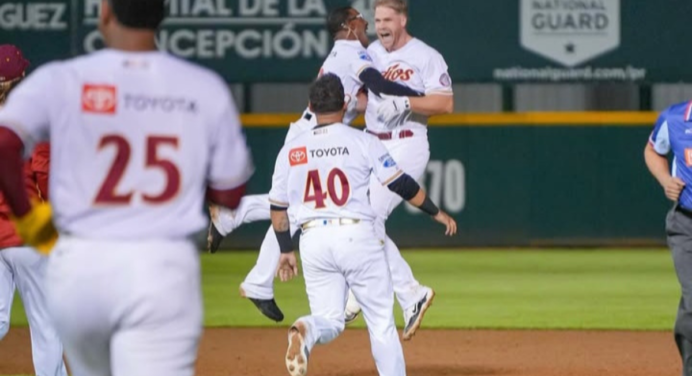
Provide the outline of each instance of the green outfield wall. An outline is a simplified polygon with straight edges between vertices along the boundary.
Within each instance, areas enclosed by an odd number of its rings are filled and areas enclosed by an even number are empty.
[[[449,66],[449,72],[454,82],[506,82],[535,81],[548,82],[601,81],[636,82],[690,82],[692,54],[686,52],[685,44],[692,4],[689,0],[420,0],[409,0],[410,10],[409,28],[413,35],[422,39],[442,53]],[[314,78],[333,44],[324,24],[327,13],[337,6],[351,5],[359,9],[370,23],[369,35],[375,39],[373,0],[168,0],[167,5],[168,16],[158,34],[159,47],[176,55],[202,64],[217,71],[229,82],[306,82]],[[100,0],[2,0],[0,4],[0,41],[19,45],[34,67],[51,60],[65,58],[103,48],[103,41],[97,29]]]
[[[423,183],[433,200],[455,217],[460,226],[459,234],[451,238],[444,237],[441,228],[414,208],[404,204],[397,208],[388,221],[388,231],[396,242],[404,247],[475,246],[664,245],[664,216],[670,205],[659,186],[649,174],[643,160],[643,149],[650,133],[655,113],[557,113],[552,114],[454,115],[438,118],[430,125],[429,134],[431,157]],[[246,115],[243,119],[257,169],[250,185],[250,192],[261,193],[269,191],[275,158],[283,142],[287,124],[299,115]],[[258,246],[268,226],[267,222],[243,227],[227,239],[226,246],[244,248]]]

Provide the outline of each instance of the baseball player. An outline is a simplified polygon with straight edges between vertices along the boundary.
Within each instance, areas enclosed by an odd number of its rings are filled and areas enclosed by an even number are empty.
[[[365,117],[367,132],[379,138],[404,172],[419,180],[425,171],[430,155],[427,133],[427,121],[430,116],[453,112],[453,98],[452,85],[445,61],[437,51],[420,40],[411,36],[406,30],[408,7],[405,0],[376,0],[374,5],[375,11],[375,27],[379,39],[369,46],[368,51],[374,62],[375,67],[383,72],[385,78],[400,83],[426,95],[421,97],[389,96],[379,97],[377,93],[369,92]],[[391,213],[402,201],[401,197],[393,193],[373,178],[370,188],[370,198],[377,217],[376,227],[378,236],[386,241],[385,248],[396,295],[404,314],[405,326],[403,334],[404,341],[411,339],[420,325],[424,315],[431,304],[435,295],[432,288],[420,285],[414,277],[410,267],[402,257],[397,247],[385,233],[385,221]],[[357,299],[350,293],[345,314],[347,323],[355,320],[360,309]]]
[[[219,205],[236,208],[253,169],[236,110],[226,83],[215,73],[157,50],[154,34],[164,17],[165,0],[104,0],[100,7],[99,28],[109,48],[88,55],[42,66],[17,87],[0,113],[0,188],[9,204],[18,233],[26,243],[50,255],[46,279],[48,308],[62,342],[74,376],[142,375],[193,376],[203,319],[199,259],[193,236],[208,225],[203,209],[205,198]],[[31,150],[34,143],[51,138],[50,204],[30,202],[21,184],[21,150]]]
[[[277,157],[270,194],[272,223],[281,251],[278,275],[283,282],[289,280],[298,273],[296,258],[293,250],[287,209],[293,207],[295,220],[301,228],[301,258],[311,314],[295,321],[289,330],[286,363],[289,373],[294,376],[306,375],[308,367],[308,355],[314,345],[329,343],[344,330],[344,312],[347,290],[349,286],[362,305],[372,344],[372,352],[380,375],[394,376],[406,374],[402,348],[396,331],[392,309],[394,297],[390,278],[382,278],[389,270],[382,243],[375,234],[374,223],[376,216],[369,202],[368,191],[372,175],[384,186],[427,213],[446,227],[446,235],[456,234],[456,222],[437,208],[413,179],[402,171],[378,139],[341,123],[346,108],[341,80],[333,74],[325,74],[312,85],[309,96],[311,111],[316,115],[317,125],[285,144]]]
[[[11,309],[16,287],[22,299],[29,324],[35,373],[40,376],[67,376],[66,369],[63,360],[63,347],[53,326],[47,311],[45,298],[44,277],[48,259],[29,247],[24,246],[9,218],[10,209],[0,193],[0,341],[8,333]],[[30,159],[24,165],[26,191],[34,200],[46,200],[48,196],[48,183],[47,185],[49,148],[45,142],[35,148]],[[10,90],[21,81],[29,64],[18,48],[12,45],[0,45],[0,107]]]
[[[662,112],[656,122],[644,151],[644,159],[651,174],[660,184],[666,197],[674,203],[666,216],[666,227],[667,243],[670,248],[676,273],[681,289],[681,294],[674,329],[674,337],[682,362],[682,376],[692,376],[692,227],[692,140],[689,135],[689,130],[692,123],[692,100],[672,105]],[[673,155],[671,167],[668,157],[669,153]]]
[[[368,24],[357,10],[351,7],[344,7],[332,10],[327,18],[327,27],[336,42],[321,68],[319,75],[326,73],[333,73],[341,79],[349,106],[342,121],[349,125],[365,107],[365,101],[357,102],[358,95],[364,85],[373,93],[408,96],[418,96],[420,93],[405,86],[386,80],[379,71],[374,68],[366,49],[369,42],[367,35]],[[273,298],[273,280],[279,257],[278,245],[270,226],[262,243],[257,263],[241,285],[240,291],[241,295],[250,299],[265,316],[275,321],[283,321],[283,315]],[[269,203],[266,195],[244,196],[238,209],[233,211],[216,208],[210,208],[212,219],[209,230],[209,243],[210,251],[215,252],[224,236],[243,223],[269,219]],[[301,118],[291,125],[284,141],[288,142],[299,134],[315,125],[315,115],[307,108]]]

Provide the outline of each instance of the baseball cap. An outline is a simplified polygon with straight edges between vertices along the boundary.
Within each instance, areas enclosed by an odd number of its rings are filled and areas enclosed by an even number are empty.
[[[25,59],[21,51],[16,46],[9,44],[0,45],[0,83],[12,81],[23,76],[25,71],[29,65],[29,61]]]

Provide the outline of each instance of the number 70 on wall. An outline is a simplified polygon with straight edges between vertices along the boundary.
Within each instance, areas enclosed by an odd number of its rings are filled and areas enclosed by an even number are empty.
[[[465,169],[461,161],[454,159],[444,161],[440,160],[429,160],[426,171],[418,182],[425,189],[431,200],[440,206],[447,212],[451,214],[459,213],[464,209],[466,200]],[[421,214],[422,212],[408,203],[405,203],[406,210],[411,214]]]

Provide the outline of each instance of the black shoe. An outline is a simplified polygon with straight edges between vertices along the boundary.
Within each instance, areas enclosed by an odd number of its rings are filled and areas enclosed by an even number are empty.
[[[220,245],[224,238],[224,236],[218,231],[213,222],[214,221],[210,221],[208,232],[207,243],[207,248],[208,252],[212,253],[216,253]]]
[[[260,312],[268,318],[276,322],[280,322],[283,321],[284,317],[283,313],[279,308],[274,299],[266,300],[262,299],[248,298],[257,307]]]

